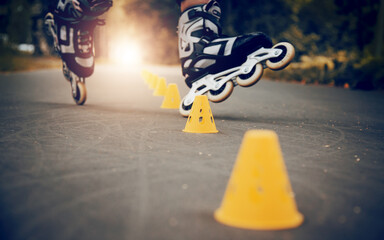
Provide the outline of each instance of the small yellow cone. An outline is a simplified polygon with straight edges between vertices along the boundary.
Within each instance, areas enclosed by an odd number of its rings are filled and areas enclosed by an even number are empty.
[[[150,79],[148,84],[150,89],[154,90],[157,84],[158,80],[158,76],[157,76],[153,74],[152,75]]]
[[[144,69],[144,70],[141,71],[141,76],[143,80],[147,81],[148,76],[149,72],[148,71]]]
[[[214,120],[208,100],[207,96],[203,95],[199,95],[201,96],[196,96],[192,106],[191,111],[189,116],[185,127],[184,132],[195,133],[217,133],[218,131],[216,128]]]
[[[145,82],[148,86],[151,79],[152,75],[152,73],[148,72],[150,71],[144,70],[143,77],[145,81]]]
[[[167,87],[166,80],[164,78],[160,78],[157,83],[157,85],[153,94],[155,96],[165,96],[166,91]]]
[[[161,108],[168,109],[178,109],[180,105],[181,100],[178,88],[176,84],[169,84],[166,90],[165,96],[162,103]]]
[[[230,179],[220,208],[216,210],[214,215],[217,221],[227,225],[242,228],[264,230],[278,230],[298,227],[303,221],[303,216],[298,212],[296,204],[284,163],[277,136],[275,132],[266,130],[250,130],[245,135]]]

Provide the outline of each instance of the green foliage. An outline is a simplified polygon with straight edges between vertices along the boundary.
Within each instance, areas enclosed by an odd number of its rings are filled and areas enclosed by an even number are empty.
[[[322,66],[312,66],[309,72],[307,67],[303,67],[303,61],[298,68],[289,70],[280,77],[292,78],[293,74],[298,78],[297,81],[312,82],[316,82],[341,86],[347,83],[353,88],[364,89],[370,89],[383,88],[382,78],[383,60],[384,56],[377,52],[376,45],[383,46],[383,42],[377,42],[377,39],[381,39],[377,30],[380,26],[377,22],[379,11],[380,0],[371,0],[367,1],[353,0],[325,0],[321,1],[309,0],[296,1],[294,0],[287,0],[292,8],[295,15],[293,19],[298,23],[290,26],[283,36],[293,42],[297,49],[298,57],[305,55],[310,56],[315,59],[313,56],[323,56],[330,59],[336,66],[332,69],[324,69]],[[343,58],[339,58],[338,52],[348,53]],[[313,60],[314,65],[316,65],[317,60]],[[373,59],[374,55],[380,56]],[[293,70],[295,74],[291,73]],[[277,74],[270,74],[274,76]]]
[[[340,37],[338,31],[338,26],[340,21],[339,17],[336,13],[336,7],[333,3],[333,1],[312,1],[304,5],[303,5],[297,15],[300,20],[298,23],[298,27],[302,30],[305,36],[310,35],[314,35],[318,37],[312,41],[317,47],[315,52],[313,48],[311,53],[319,53],[327,51],[328,47],[336,48],[340,48]]]
[[[345,34],[348,34],[349,36],[348,46],[357,46],[361,50],[362,50],[373,41],[375,34],[377,19],[379,8],[380,0],[369,0],[365,1],[357,0],[334,0],[337,7],[336,13],[340,15],[340,22],[339,31]]]
[[[371,78],[374,88],[377,88],[384,89],[384,63],[383,59],[376,59],[373,61],[368,65],[363,68],[363,72],[366,73],[365,77]]]
[[[282,32],[283,32],[293,23],[292,14],[292,8],[283,0],[268,0],[270,1],[256,0],[251,1],[245,0],[228,0],[226,1],[222,1],[223,17],[223,28],[225,32],[232,36],[252,32],[257,32],[261,31],[266,33],[274,38],[279,38]]]
[[[24,54],[17,51],[13,49],[8,46],[4,46],[0,44],[0,72],[5,72],[22,71],[39,69],[46,68],[61,68],[61,60],[57,57],[41,57],[37,58],[29,54]]]
[[[12,61],[10,61],[12,57],[15,53],[12,49],[6,46],[0,44],[0,71],[6,71],[10,69],[12,69],[13,63],[12,65]]]
[[[30,5],[29,1],[21,0],[11,0],[9,6],[9,24],[7,30],[9,36],[9,40],[13,43],[21,43],[30,41],[31,31],[31,16]]]
[[[376,89],[384,89],[384,63],[383,59],[371,58],[359,66],[353,69],[354,74],[354,78],[352,78],[352,86],[357,89],[369,90]]]

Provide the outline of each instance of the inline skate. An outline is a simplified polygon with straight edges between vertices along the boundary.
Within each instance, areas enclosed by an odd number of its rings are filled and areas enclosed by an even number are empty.
[[[217,1],[213,0],[204,5],[198,5],[188,9],[181,14],[178,25],[179,45],[179,55],[181,62],[183,75],[186,77],[185,82],[190,89],[188,93],[181,102],[179,111],[182,116],[188,116],[194,100],[196,96],[206,94],[209,100],[213,102],[221,102],[227,99],[231,94],[235,86],[250,87],[259,81],[263,73],[265,67],[274,70],[280,70],[288,66],[294,57],[295,53],[294,47],[289,42],[282,42],[273,46],[271,39],[266,35],[262,33],[254,33],[233,37],[222,36],[220,23],[221,9]]]
[[[52,36],[55,50],[61,57],[63,65],[62,69],[64,77],[70,82],[72,91],[72,96],[77,105],[82,105],[86,102],[87,93],[85,83],[85,79],[93,75],[95,62],[94,58],[94,43],[93,38],[95,27],[99,25],[104,25],[105,21],[97,18],[109,9],[112,5],[112,0],[59,0],[57,6],[52,13],[48,13],[45,17],[45,24],[48,35]]]

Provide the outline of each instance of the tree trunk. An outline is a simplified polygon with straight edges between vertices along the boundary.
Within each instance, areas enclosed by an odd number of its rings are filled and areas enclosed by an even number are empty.
[[[375,54],[377,58],[383,57],[384,33],[384,0],[381,0],[380,3],[379,11],[378,16],[377,30],[376,34],[377,34],[376,52]]]

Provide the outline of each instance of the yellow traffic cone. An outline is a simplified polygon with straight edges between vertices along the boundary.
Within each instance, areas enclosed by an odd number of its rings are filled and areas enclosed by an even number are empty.
[[[245,135],[237,159],[220,208],[216,210],[214,215],[217,221],[230,226],[250,229],[267,230],[278,230],[298,227],[303,221],[303,216],[298,212],[296,204],[284,163],[277,136],[275,132],[267,130],[250,130]]]
[[[154,74],[153,73],[150,79],[149,84],[148,84],[150,89],[154,90],[157,84],[158,80],[158,76],[157,76]]]
[[[166,90],[165,96],[162,103],[161,108],[168,109],[178,109],[181,101],[179,92],[178,88],[176,84],[169,84]]]
[[[141,76],[143,80],[147,81],[148,76],[149,72],[147,70],[143,69],[141,72]]]
[[[201,96],[196,96],[192,106],[191,111],[189,116],[185,127],[184,132],[195,133],[217,133],[218,131],[216,128],[214,120],[208,100],[207,96],[203,95],[199,95]]]
[[[149,81],[150,82],[152,77],[152,73],[148,72],[150,71],[144,70],[143,76],[146,84],[149,85]]]
[[[164,78],[160,78],[157,83],[157,85],[153,94],[155,96],[165,96],[166,90],[167,89],[166,80]]]

